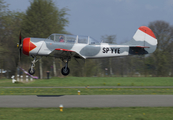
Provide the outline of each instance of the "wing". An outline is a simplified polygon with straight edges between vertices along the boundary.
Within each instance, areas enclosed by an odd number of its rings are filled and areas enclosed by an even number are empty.
[[[85,59],[86,58],[75,51],[70,50],[61,48],[57,48],[50,54],[52,55],[56,58],[63,58],[61,59],[72,57],[81,59]]]

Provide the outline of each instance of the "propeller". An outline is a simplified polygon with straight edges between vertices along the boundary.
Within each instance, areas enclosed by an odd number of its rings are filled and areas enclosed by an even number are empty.
[[[19,48],[19,62],[21,60],[22,50],[22,39],[21,32],[20,30],[19,39],[19,43],[17,43],[17,47]]]

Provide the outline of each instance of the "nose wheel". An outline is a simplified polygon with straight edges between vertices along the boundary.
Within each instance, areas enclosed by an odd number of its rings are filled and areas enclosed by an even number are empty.
[[[30,68],[28,71],[28,72],[30,75],[34,75],[35,74],[35,70]]]
[[[34,58],[32,62],[30,63],[32,63],[31,66],[31,67],[28,71],[28,72],[30,75],[34,75],[35,73],[34,66],[35,68],[35,64],[40,58],[41,60],[41,56],[38,60],[36,57],[37,56],[31,56]]]

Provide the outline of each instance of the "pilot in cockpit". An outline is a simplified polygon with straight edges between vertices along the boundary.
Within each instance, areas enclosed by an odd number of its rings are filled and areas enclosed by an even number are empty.
[[[63,36],[60,35],[59,40],[59,42],[64,42]]]

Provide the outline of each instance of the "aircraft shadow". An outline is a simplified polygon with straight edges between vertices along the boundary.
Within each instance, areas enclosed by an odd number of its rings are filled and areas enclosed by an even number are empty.
[[[37,95],[37,97],[60,97],[65,95]]]

